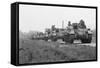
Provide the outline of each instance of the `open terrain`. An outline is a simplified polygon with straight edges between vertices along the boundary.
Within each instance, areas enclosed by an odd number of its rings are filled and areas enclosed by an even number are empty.
[[[19,41],[19,62],[20,64],[29,63],[36,63],[47,62],[51,62],[66,61],[71,61],[86,60],[95,60],[96,58],[96,47],[94,46],[88,46],[84,44],[63,44],[56,42],[48,42],[41,40],[32,40],[24,38],[20,38]]]

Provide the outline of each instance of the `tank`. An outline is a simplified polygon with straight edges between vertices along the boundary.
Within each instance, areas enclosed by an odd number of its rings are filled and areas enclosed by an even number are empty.
[[[46,31],[42,34],[43,35],[36,38],[37,39],[39,40],[40,39],[47,41],[50,40],[55,42],[56,41],[59,39],[62,39],[64,42],[69,43],[73,43],[75,39],[76,40],[81,40],[82,43],[91,43],[92,37],[92,31],[88,28],[86,28],[85,22],[82,20],[81,19],[79,23],[72,23],[72,25],[70,21],[68,22],[68,26],[65,28],[56,28],[55,25],[52,25],[51,28],[48,28],[44,30]]]
[[[74,32],[75,32],[74,36],[75,36],[74,40],[75,39],[81,40],[82,43],[91,43],[92,37],[92,30],[91,32],[90,28],[87,28],[84,21],[82,20],[81,19],[79,23],[74,23],[72,24]]]
[[[79,23],[72,23],[72,25],[70,21],[68,22],[68,26],[65,28],[56,28],[54,24],[51,28],[52,29],[46,29],[45,31],[46,35],[44,39],[44,40],[49,41],[47,40],[56,41],[59,39],[62,39],[64,42],[69,43],[73,43],[75,39],[76,40],[81,40],[82,43],[91,43],[92,37],[92,30],[91,32],[90,28],[86,28],[85,22],[82,20],[81,19]]]
[[[53,26],[49,29],[46,29],[45,31],[45,35],[44,40],[46,41],[50,40],[53,41],[57,41],[58,39],[62,39],[64,41],[68,43],[72,43],[74,39],[74,37],[72,37],[74,34],[74,30],[67,28],[56,28],[55,25],[51,25]]]

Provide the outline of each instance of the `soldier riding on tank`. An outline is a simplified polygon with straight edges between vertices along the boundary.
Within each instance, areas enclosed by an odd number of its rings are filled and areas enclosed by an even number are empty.
[[[86,26],[84,20],[81,19],[78,25],[79,28],[86,29]]]
[[[68,21],[67,31],[69,32],[70,31],[74,28],[73,27],[70,21]]]

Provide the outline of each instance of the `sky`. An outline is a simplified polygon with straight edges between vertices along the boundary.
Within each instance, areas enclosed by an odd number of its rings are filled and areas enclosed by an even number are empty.
[[[37,31],[44,32],[45,30],[45,28],[51,28],[52,25],[54,25],[58,28],[62,28],[62,21],[64,21],[64,27],[66,27],[68,23],[68,21],[71,21],[71,23],[80,23],[78,22],[82,19],[84,20],[87,27],[87,28],[94,29],[96,28],[96,10],[94,9],[85,8],[81,8],[65,7],[50,6],[46,6],[32,5],[20,5],[19,8],[19,30],[23,32]]]

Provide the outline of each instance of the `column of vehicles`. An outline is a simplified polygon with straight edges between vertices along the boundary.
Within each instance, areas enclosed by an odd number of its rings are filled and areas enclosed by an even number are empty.
[[[82,20],[80,20],[79,23],[72,23],[72,25],[70,21],[69,20],[67,27],[65,28],[56,28],[55,25],[52,25],[51,28],[45,29],[45,31],[46,32],[42,33],[43,32],[37,33],[37,35],[35,35],[31,38],[33,39],[38,40],[43,40],[47,41],[50,40],[55,42],[59,39],[63,39],[61,40],[67,43],[73,43],[75,39],[76,40],[79,40],[83,43],[91,43],[92,39],[92,30],[89,29],[91,28],[87,28],[84,21]]]

